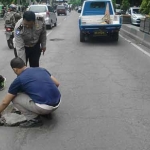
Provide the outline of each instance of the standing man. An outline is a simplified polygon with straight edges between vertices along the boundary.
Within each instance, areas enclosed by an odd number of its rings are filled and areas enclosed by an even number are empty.
[[[29,127],[37,127],[42,125],[43,124],[41,119],[39,115],[41,115],[48,114],[57,109],[60,103],[60,99],[61,95],[58,89],[59,84],[56,78],[51,75],[46,69],[37,67],[31,67],[27,68],[24,62],[21,58],[17,57],[13,59],[12,59],[10,63],[11,66],[14,72],[17,74],[17,78],[14,80],[10,86],[7,94],[2,101],[0,105],[0,113],[8,106],[11,100],[14,106],[14,107],[18,109],[25,116],[27,120],[25,123],[20,124],[20,127],[28,128]]]
[[[44,55],[44,53],[46,49],[46,27],[44,19],[42,16],[36,16],[34,12],[30,11],[26,11],[25,13],[24,11],[23,17],[17,23],[15,27],[14,34],[14,44],[15,56],[17,56],[23,59],[23,61],[27,64],[28,60],[29,62],[30,67],[39,67],[39,61],[42,51]]]

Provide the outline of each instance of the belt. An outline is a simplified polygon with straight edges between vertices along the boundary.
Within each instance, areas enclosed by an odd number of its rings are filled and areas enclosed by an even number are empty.
[[[25,45],[25,47],[34,47],[34,45],[32,44],[28,44],[30,45]]]

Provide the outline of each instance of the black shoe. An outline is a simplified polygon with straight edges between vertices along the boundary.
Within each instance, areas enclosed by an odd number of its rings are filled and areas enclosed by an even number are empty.
[[[25,123],[21,123],[19,126],[23,128],[30,128],[35,127],[39,127],[43,125],[43,123],[39,116],[31,120],[26,121]]]
[[[17,110],[18,109],[13,108],[11,112],[12,113],[13,113],[21,115],[22,114],[21,111]]]

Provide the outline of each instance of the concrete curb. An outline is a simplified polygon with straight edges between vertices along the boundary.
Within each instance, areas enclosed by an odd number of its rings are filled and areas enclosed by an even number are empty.
[[[149,48],[150,48],[150,34],[145,33],[139,30],[139,28],[135,28],[135,27],[131,25],[127,25],[123,24],[121,29],[120,32],[122,35],[126,35],[142,44],[143,45]]]

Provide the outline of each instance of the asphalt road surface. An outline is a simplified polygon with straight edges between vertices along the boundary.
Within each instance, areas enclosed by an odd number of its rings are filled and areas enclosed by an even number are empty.
[[[47,50],[44,56],[41,55],[40,66],[49,70],[60,82],[60,89],[62,96],[62,102],[59,108],[52,115],[50,119],[43,119],[44,124],[41,128],[22,129],[18,127],[0,127],[0,150],[149,150],[150,148],[150,75],[150,59],[148,55],[144,54],[136,47],[128,41],[121,37],[117,43],[108,41],[94,40],[83,43],[80,43],[79,39],[78,18],[79,14],[73,10],[68,16],[58,16],[58,26],[52,29],[47,31]],[[10,60],[14,57],[13,51],[9,49],[6,43],[5,35],[3,29],[0,29],[0,35],[1,39],[0,46],[0,66],[1,74],[7,77],[6,89],[0,92],[0,96],[1,100],[6,93],[11,83],[16,76],[11,69],[9,65]]]

